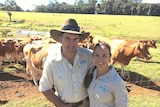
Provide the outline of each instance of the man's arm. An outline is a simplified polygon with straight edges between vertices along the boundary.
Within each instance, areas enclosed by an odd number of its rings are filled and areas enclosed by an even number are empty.
[[[50,90],[44,91],[42,92],[45,97],[52,103],[57,107],[64,107],[62,106],[66,104],[62,102],[64,101],[61,101],[61,99],[55,95],[55,93],[51,90],[53,89],[48,89]]]

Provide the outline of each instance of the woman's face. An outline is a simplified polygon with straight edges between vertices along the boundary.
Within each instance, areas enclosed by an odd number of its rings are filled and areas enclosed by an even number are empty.
[[[106,69],[104,68],[108,67],[108,65],[110,61],[110,56],[111,58],[109,50],[107,47],[103,46],[97,46],[94,51],[93,55],[93,59],[95,64],[98,69]]]

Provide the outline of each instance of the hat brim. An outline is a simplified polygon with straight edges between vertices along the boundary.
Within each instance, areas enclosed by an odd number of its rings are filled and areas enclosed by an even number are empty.
[[[59,38],[62,34],[63,33],[67,33],[78,34],[80,38],[79,42],[81,42],[87,38],[90,34],[89,32],[80,32],[68,30],[60,30],[62,31],[53,29],[51,31],[50,29],[50,34],[52,38],[58,42],[62,42],[59,40]]]

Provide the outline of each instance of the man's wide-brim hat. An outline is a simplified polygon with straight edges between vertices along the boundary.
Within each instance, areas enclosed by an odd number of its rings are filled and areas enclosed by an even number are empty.
[[[78,34],[80,38],[79,42],[83,41],[84,40],[88,37],[90,33],[88,32],[83,32],[85,31],[81,32],[80,33],[80,28],[77,23],[74,19],[67,19],[64,24],[62,28],[62,30],[59,30],[51,29],[50,32],[51,37],[58,42],[60,42],[59,38],[62,34],[63,33],[67,33]]]

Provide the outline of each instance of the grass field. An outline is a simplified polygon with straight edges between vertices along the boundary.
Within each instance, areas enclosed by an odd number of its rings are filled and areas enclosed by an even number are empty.
[[[143,39],[155,39],[160,40],[160,17],[146,16],[132,16],[106,15],[102,15],[90,14],[92,15],[84,14],[67,14],[47,13],[40,13],[20,12],[12,12],[12,20],[15,21],[25,20],[25,23],[14,23],[8,22],[9,18],[6,12],[0,12],[1,29],[8,27],[24,29],[36,30],[41,31],[48,31],[53,28],[56,29],[61,29],[61,27],[64,22],[67,18],[75,18],[79,24],[82,30],[88,31],[91,32],[92,37],[93,36],[102,36],[111,37],[111,36],[127,38],[136,39],[138,38]]]
[[[70,18],[75,18],[79,24],[82,30],[88,31],[90,32],[92,36],[102,36],[112,38],[110,37],[115,37],[129,39],[152,39],[157,40],[157,49],[154,49],[150,48],[149,50],[152,56],[152,58],[148,63],[140,62],[135,61],[135,58],[131,61],[129,65],[124,68],[132,73],[136,73],[143,76],[148,78],[152,81],[156,81],[160,82],[160,17],[146,16],[133,16],[105,15],[100,15],[92,14],[94,15],[82,14],[70,14],[40,13],[18,12],[12,12],[12,20],[16,21],[25,20],[25,22],[21,23],[9,22],[9,18],[7,14],[7,12],[0,11],[0,29],[9,29],[13,32],[16,32],[20,30],[33,30],[40,31],[49,32],[49,30],[54,28],[57,29],[61,29],[63,23],[65,19]],[[146,95],[140,96],[134,96],[129,98],[129,107],[160,107],[160,90],[158,94],[150,96]],[[39,98],[17,101],[11,101],[7,104],[6,104],[1,107],[51,107],[50,103],[43,97]],[[115,65],[115,66],[119,68],[119,65]],[[0,36],[1,38],[1,33]],[[40,103],[43,102],[45,103]]]

